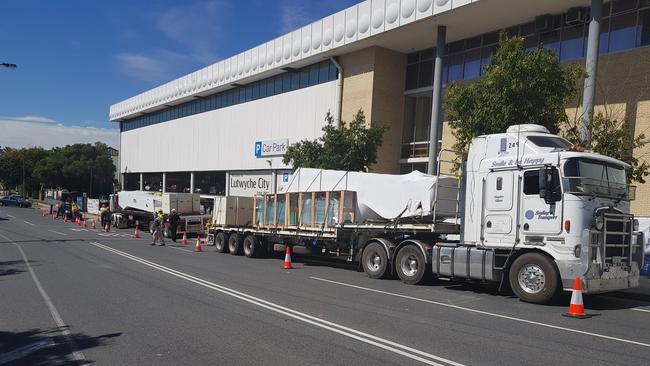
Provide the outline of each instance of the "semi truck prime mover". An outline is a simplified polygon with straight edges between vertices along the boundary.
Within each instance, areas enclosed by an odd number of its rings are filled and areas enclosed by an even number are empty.
[[[297,169],[286,187],[278,188],[278,194],[256,197],[251,209],[249,200],[233,198],[227,209],[233,217],[252,210],[251,219],[215,220],[208,239],[214,242],[218,251],[254,257],[264,255],[287,246],[304,249],[313,255],[333,256],[356,262],[370,278],[380,278],[395,274],[405,283],[418,284],[429,276],[499,283],[501,287],[509,286],[521,300],[536,303],[548,303],[559,291],[571,289],[575,277],[581,278],[584,293],[599,293],[626,289],[638,286],[643,257],[643,236],[638,231],[638,223],[628,209],[635,190],[626,183],[626,163],[606,156],[583,151],[539,125],[510,126],[505,133],[480,136],[472,140],[466,162],[457,165],[457,175],[440,175],[446,160],[438,158],[438,175],[432,176],[416,172],[406,175],[391,175]]]

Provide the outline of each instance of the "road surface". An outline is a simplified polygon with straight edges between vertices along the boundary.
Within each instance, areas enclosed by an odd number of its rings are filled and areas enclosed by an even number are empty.
[[[96,363],[102,365],[524,365],[650,365],[650,293],[618,293],[585,297],[587,312],[596,316],[582,320],[561,317],[568,305],[567,299],[545,306],[524,303],[510,295],[497,293],[494,287],[439,281],[423,286],[408,286],[396,280],[371,280],[351,266],[298,260],[293,270],[283,270],[281,258],[255,259],[216,253],[213,247],[204,246],[200,254],[178,244],[151,247],[149,234],[134,240],[129,229],[104,233],[45,218],[35,209],[1,208],[0,219],[0,365],[67,365]]]

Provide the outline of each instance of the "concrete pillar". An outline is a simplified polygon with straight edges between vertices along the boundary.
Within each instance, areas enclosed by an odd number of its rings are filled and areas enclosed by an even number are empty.
[[[142,191],[144,190],[144,186],[143,173],[140,173],[139,178],[140,176],[139,190]]]
[[[594,108],[595,93],[597,66],[599,50],[600,24],[602,17],[602,8],[603,0],[591,0],[591,11],[587,44],[586,65],[585,70],[587,74],[584,81],[583,104],[583,113],[579,131],[580,131],[580,136],[583,141],[589,141],[591,136],[588,128],[592,120]]]
[[[195,179],[195,174],[194,172],[190,172],[190,193],[194,193],[195,185],[194,181]]]
[[[162,174],[162,193],[165,193],[166,191],[166,174],[164,171]]]
[[[225,187],[225,195],[228,196],[230,195],[230,173],[228,172],[226,172],[225,181],[226,186]]]
[[[427,174],[436,174],[436,163],[438,152],[438,142],[441,135],[443,114],[442,111],[442,80],[443,58],[445,50],[446,40],[446,26],[437,26],[437,35],[436,52],[434,72],[431,118],[430,141],[429,157],[427,170]]]

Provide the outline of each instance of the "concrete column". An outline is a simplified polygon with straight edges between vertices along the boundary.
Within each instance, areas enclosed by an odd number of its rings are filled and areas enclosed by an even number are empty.
[[[195,173],[194,172],[190,172],[190,193],[194,193],[195,185],[194,181],[195,177]]]
[[[142,191],[144,190],[144,186],[143,173],[140,173],[140,177],[139,190]]]
[[[228,196],[230,195],[230,173],[228,172],[226,172],[225,181],[226,186],[225,187],[225,195]]]
[[[437,26],[437,36],[436,51],[433,86],[433,93],[431,115],[430,144],[428,165],[427,170],[427,174],[436,174],[436,163],[438,152],[437,148],[441,133],[443,120],[442,105],[442,80],[443,58],[445,50],[446,40],[446,26]]]
[[[591,0],[590,22],[587,43],[586,65],[585,69],[586,75],[584,83],[583,102],[583,112],[582,119],[579,130],[581,139],[588,142],[591,138],[588,128],[592,120],[594,108],[595,93],[597,66],[599,50],[600,24],[602,17],[602,8],[603,0]]]
[[[166,174],[164,171],[162,174],[162,193],[165,193],[166,191]]]

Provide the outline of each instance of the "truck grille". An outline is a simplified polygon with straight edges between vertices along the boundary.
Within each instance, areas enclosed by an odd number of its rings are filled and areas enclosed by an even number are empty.
[[[603,231],[591,230],[591,238],[590,251],[591,261],[601,264],[603,271],[612,266],[626,267],[629,270],[633,262],[642,263],[638,260],[643,254],[641,249],[641,245],[642,240],[639,233],[633,233],[633,216],[629,215],[614,213],[603,213]]]

